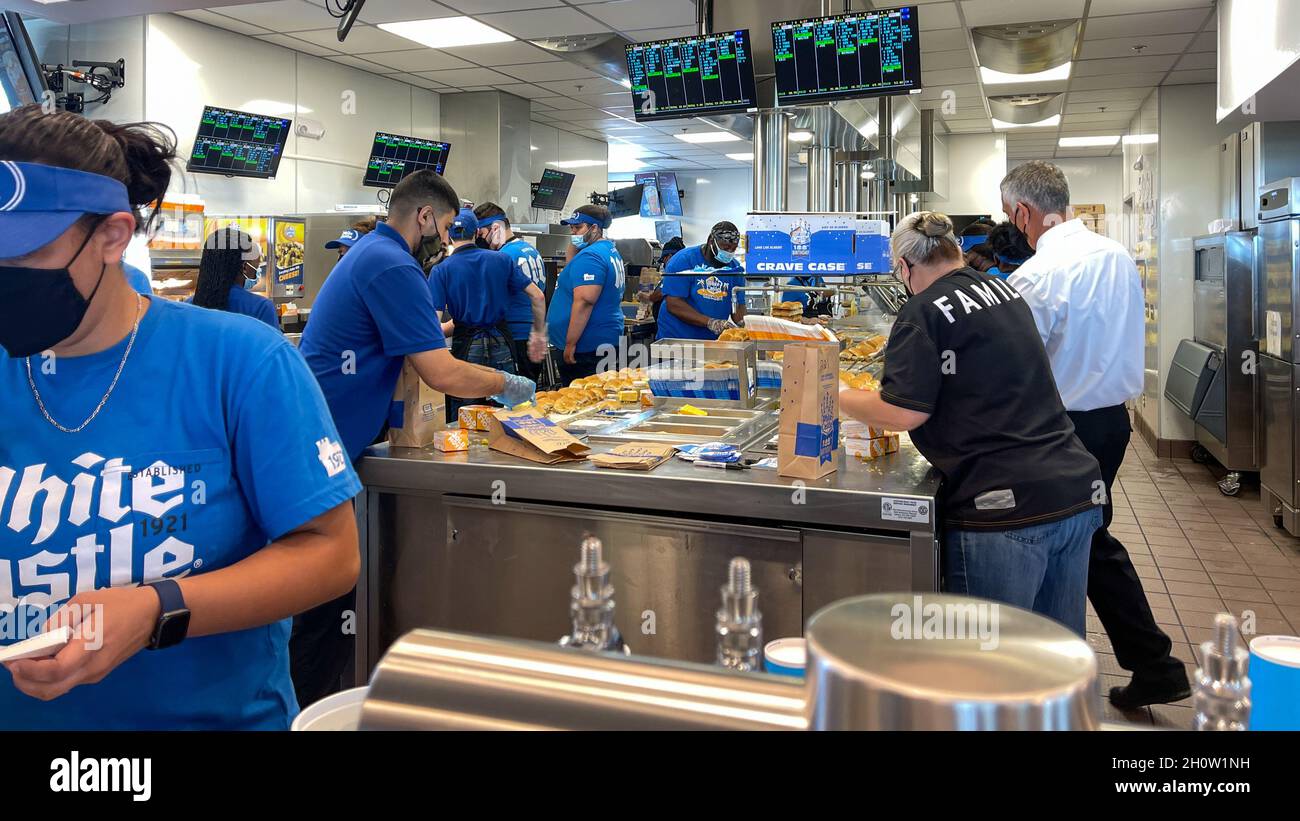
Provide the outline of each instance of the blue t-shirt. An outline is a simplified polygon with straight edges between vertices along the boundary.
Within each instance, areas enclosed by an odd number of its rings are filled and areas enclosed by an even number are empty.
[[[274,304],[269,300],[238,286],[232,286],[229,294],[227,312],[250,316],[280,331],[281,327]],[[186,299],[187,303],[193,303],[193,297]]]
[[[665,298],[658,316],[657,338],[713,340],[717,337],[706,328],[689,324],[672,315],[666,301],[667,296],[685,299],[691,307],[712,319],[729,319],[732,315],[732,289],[744,286],[743,268],[734,260],[721,268],[715,268],[706,261],[701,245],[678,251],[666,267],[660,288]],[[698,272],[698,276],[690,277],[668,275],[687,271]]]
[[[551,344],[561,349],[565,347],[574,300],[574,287],[598,285],[602,288],[601,292],[576,347],[576,353],[592,353],[604,345],[617,346],[623,332],[624,318],[621,306],[626,280],[624,261],[611,240],[601,240],[580,250],[561,272],[548,311],[548,334]]]
[[[544,259],[536,249],[523,239],[515,238],[503,246],[500,251],[510,257],[516,266],[521,271],[544,293],[546,288],[546,276]],[[532,303],[525,292],[512,296],[506,317],[512,334],[516,340],[527,339],[533,324]]]
[[[787,280],[786,284],[804,287],[821,287],[825,285],[824,278],[817,276],[797,276]],[[792,291],[782,293],[782,301],[796,301],[802,303],[805,308],[810,304],[812,293],[807,291]]]
[[[201,574],[226,568],[353,497],[362,487],[344,455],[321,393],[296,350],[279,334],[246,317],[153,298],[118,383],[99,415],[80,434],[63,433],[42,417],[29,388],[24,361],[0,353],[0,619],[11,619],[20,598],[32,609],[57,606],[79,592]],[[82,685],[47,703],[18,692],[9,673],[0,670],[0,729],[285,729],[297,712],[288,659],[289,619],[249,630],[191,638],[165,651],[136,653],[97,684]],[[51,374],[33,357],[33,379],[50,414],[65,427],[76,427],[90,415],[114,377],[129,340],[90,356],[59,358]],[[0,644],[11,644],[17,636],[7,630]]]
[[[153,293],[151,281],[148,274],[138,268],[127,263],[123,262],[122,265],[128,284],[136,293],[150,297]]]
[[[362,237],[331,271],[314,302],[311,317],[299,346],[322,389],[350,459],[355,460],[375,439],[387,419],[389,406],[406,354],[447,348],[424,274],[400,234],[382,221],[376,230]]]
[[[428,286],[435,310],[447,312],[458,326],[470,328],[493,328],[503,321],[511,298],[524,292],[531,281],[506,254],[466,244],[430,270]]]

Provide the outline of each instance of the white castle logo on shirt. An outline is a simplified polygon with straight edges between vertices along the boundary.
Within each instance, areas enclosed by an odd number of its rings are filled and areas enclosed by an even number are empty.
[[[195,561],[195,546],[170,536],[143,555],[143,578],[134,578],[136,521],[130,514],[137,512],[158,520],[185,504],[187,465],[178,469],[160,460],[136,471],[121,458],[108,458],[89,452],[74,458],[71,464],[79,469],[69,482],[48,471],[44,462],[18,469],[0,465],[0,556],[14,556],[12,533],[33,547],[45,545],[64,522],[84,532],[71,544],[49,545],[27,556],[0,559],[0,611],[12,609],[21,600],[32,607],[46,607],[95,588],[98,564],[106,557],[110,587],[187,575]],[[108,529],[106,542],[94,519],[109,523],[122,523]],[[34,591],[18,595],[19,589]]]

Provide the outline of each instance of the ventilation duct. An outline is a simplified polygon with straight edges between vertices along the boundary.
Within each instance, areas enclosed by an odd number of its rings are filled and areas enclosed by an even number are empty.
[[[988,100],[992,117],[1002,121],[1019,125],[1025,125],[1035,123],[1063,113],[1064,93],[1047,93],[1045,94],[1025,94],[990,96]]]
[[[1008,74],[1028,74],[1046,71],[1067,63],[1072,59],[1080,31],[1080,19],[1060,20],[974,27],[970,30],[980,66]]]

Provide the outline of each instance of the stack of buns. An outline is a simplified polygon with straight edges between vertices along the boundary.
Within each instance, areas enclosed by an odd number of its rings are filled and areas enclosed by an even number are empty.
[[[777,302],[772,304],[771,311],[771,316],[791,320],[798,320],[802,318],[804,314],[804,304],[798,301],[790,301],[786,302]]]

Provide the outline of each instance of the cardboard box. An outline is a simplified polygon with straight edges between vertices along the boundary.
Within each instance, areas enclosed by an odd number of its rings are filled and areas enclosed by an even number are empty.
[[[591,455],[589,460],[598,467],[605,468],[649,471],[663,464],[671,459],[678,449],[674,446],[658,443],[628,443],[614,448],[608,453]]]
[[[445,429],[435,433],[433,443],[434,448],[441,452],[453,452],[468,451],[470,442],[468,430],[458,428],[454,429]]]
[[[486,405],[468,405],[460,408],[458,412],[458,424],[461,429],[479,431],[489,431],[490,429],[492,415],[498,408]]]
[[[543,464],[552,464],[584,460],[591,449],[550,420],[533,410],[513,411],[501,409],[490,415],[489,445],[491,449]]]
[[[885,438],[892,434],[888,431],[871,426],[856,420],[847,419],[840,422],[840,436],[846,440],[853,439],[864,440]]]
[[[394,447],[423,448],[432,443],[436,432],[445,428],[445,396],[424,383],[408,360],[404,364],[390,406],[388,442]]]
[[[898,452],[900,445],[900,438],[898,434],[893,434],[882,437],[866,439],[844,439],[844,445],[847,455],[866,461],[878,458],[885,455]]]
[[[832,345],[796,343],[785,345],[783,362],[778,445],[778,471],[781,476],[805,479],[816,479],[835,471],[839,444],[839,415],[838,350]]]

